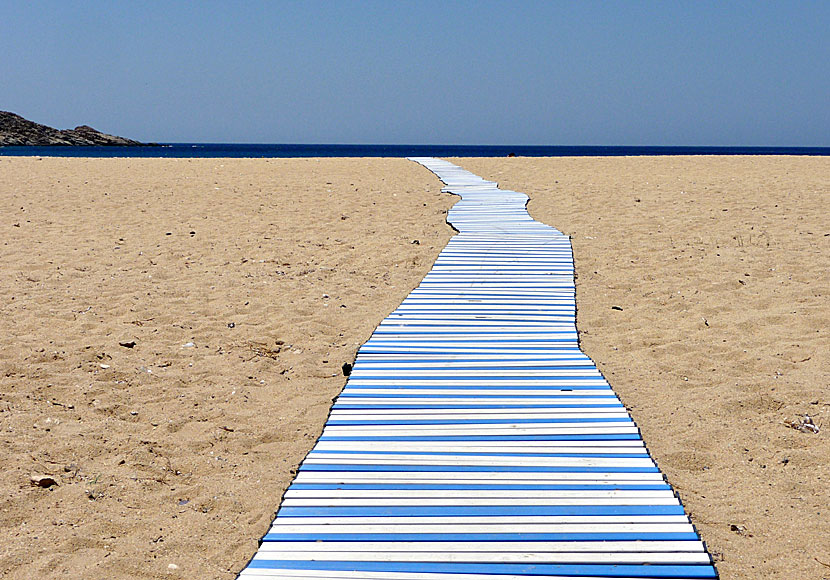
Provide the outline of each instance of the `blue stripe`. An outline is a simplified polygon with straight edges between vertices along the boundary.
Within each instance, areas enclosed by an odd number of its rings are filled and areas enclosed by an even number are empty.
[[[655,467],[585,467],[563,466],[524,466],[502,465],[478,466],[450,465],[387,465],[365,464],[311,464],[301,463],[300,470],[309,472],[329,472],[333,471],[350,472],[497,472],[520,473],[655,473],[660,471]]]
[[[478,306],[478,308],[459,308],[455,309],[439,308],[429,308],[430,303],[416,303],[404,301],[401,307],[391,313],[383,323],[388,324],[396,322],[400,319],[408,319],[416,314],[420,314],[416,306],[420,305],[431,314],[435,312],[435,316],[472,322],[477,320],[476,316],[481,316],[485,311],[489,321],[497,320],[521,321],[527,317],[542,318],[558,318],[570,320],[575,319],[575,314],[568,307],[562,307],[558,310],[544,305],[497,303],[490,304],[489,307],[479,302],[469,302],[458,306]],[[424,323],[436,324],[438,321],[423,320]],[[515,306],[516,313],[508,308],[503,307]],[[435,303],[441,304],[443,300]]]
[[[564,280],[545,279],[549,275],[539,275],[535,277],[540,279],[531,279],[527,276],[508,274],[502,276],[494,275],[488,275],[478,280],[469,280],[477,276],[470,273],[460,273],[456,275],[448,273],[439,276],[425,277],[419,286],[423,288],[437,288],[444,287],[455,289],[461,286],[470,286],[475,289],[504,288],[506,284],[510,284],[513,288],[538,290],[553,289],[569,289],[573,284],[570,276],[566,274],[561,276]]]
[[[494,563],[478,564],[456,563],[408,562],[378,562],[346,561],[338,562],[303,560],[274,560],[254,559],[248,566],[254,569],[280,569],[345,571],[433,573],[476,574],[505,574],[537,576],[551,575],[588,576],[625,576],[635,578],[670,579],[717,578],[713,566],[641,565],[604,565],[582,564],[575,565],[553,564],[514,564]]]
[[[578,349],[575,347],[559,347],[535,346],[515,346],[511,347],[497,346],[484,346],[472,347],[462,346],[440,345],[425,343],[425,346],[417,346],[395,347],[394,344],[369,344],[367,341],[359,351],[365,354],[407,354],[423,352],[423,349],[430,349],[446,353],[451,353],[458,350],[462,354],[470,354],[470,350],[484,354],[493,351],[503,352],[506,350],[520,350],[521,354],[527,352],[559,352]]]
[[[493,425],[498,424],[517,425],[532,424],[581,423],[628,423],[632,422],[630,418],[607,418],[603,417],[591,418],[579,417],[575,418],[550,418],[528,419],[466,419],[418,420],[414,419],[404,420],[376,419],[352,420],[329,419],[326,425],[335,426],[381,425],[481,425],[488,424]]]
[[[404,370],[433,369],[482,370],[506,370],[517,369],[546,370],[550,368],[560,368],[564,369],[577,368],[598,368],[592,364],[588,365],[584,364],[563,365],[559,367],[551,366],[551,363],[540,356],[535,358],[523,359],[495,358],[480,359],[474,358],[460,358],[465,355],[456,355],[455,359],[429,358],[430,354],[421,354],[408,358],[400,357],[385,359],[370,359],[365,357],[355,362],[361,362],[361,369],[399,369]],[[588,362],[584,358],[572,357],[570,358],[557,358],[556,361],[578,361],[582,363]],[[442,364],[442,366],[428,367],[414,365],[408,365],[415,362],[421,363]],[[498,366],[498,364],[506,362],[519,362],[523,364]],[[466,363],[463,365],[457,365],[453,363]],[[474,365],[468,363],[479,363]],[[476,355],[468,355],[472,357]]]
[[[340,396],[350,398],[418,398],[439,399],[443,398],[510,399],[549,399],[554,402],[563,399],[579,399],[589,397],[610,397],[610,394],[603,394],[602,391],[613,392],[608,385],[557,385],[535,386],[491,386],[417,385],[394,385],[376,384],[372,385],[354,384],[345,388]],[[601,392],[582,395],[561,395],[553,393],[568,393],[576,390]],[[517,394],[509,391],[539,391],[528,394]],[[380,393],[374,391],[394,390],[399,392],[393,393]],[[426,390],[435,392],[421,393],[411,393],[411,391]],[[489,391],[498,391],[502,393],[479,393],[485,389]],[[465,391],[465,393],[448,393],[444,391]],[[363,393],[353,391],[368,391]]]
[[[494,505],[490,506],[363,506],[355,507],[346,506],[336,507],[281,507],[277,517],[428,517],[503,516],[640,516],[685,515],[681,505],[655,505],[633,506],[618,505],[600,506],[502,506]]]
[[[340,398],[419,398],[440,399],[444,398],[455,399],[471,398],[480,400],[493,399],[520,399],[524,398],[537,399],[543,399],[548,398],[554,400],[566,397],[558,395],[545,396],[544,394],[520,395],[507,393],[503,394],[476,394],[476,391],[487,387],[469,387],[465,388],[448,386],[438,388],[435,390],[469,390],[471,394],[444,394],[438,393],[420,394],[406,393],[407,390],[425,389],[429,387],[415,385],[404,387],[392,385],[388,386],[376,385],[370,386],[354,385],[350,388],[364,390],[373,388],[378,390],[389,389],[399,389],[401,393],[352,393],[345,390],[341,393]],[[534,390],[567,392],[575,390],[611,390],[608,386],[597,385],[589,386],[564,386],[558,387],[554,386],[534,389],[530,388],[502,386],[497,389],[503,391],[516,390]],[[584,398],[578,395],[571,397],[578,398]]]
[[[573,337],[563,338],[508,338],[501,339],[497,338],[505,332],[489,333],[474,333],[478,334],[492,334],[494,338],[480,338],[474,339],[460,338],[456,339],[448,338],[430,338],[426,336],[419,338],[404,338],[408,334],[403,332],[383,333],[377,333],[389,335],[378,339],[371,339],[364,344],[384,344],[398,342],[413,344],[421,343],[432,346],[460,346],[468,344],[476,345],[482,343],[493,344],[504,343],[524,345],[534,345],[540,343],[566,343],[575,341],[577,336],[576,332],[565,331],[557,333],[545,333],[549,334],[567,334]],[[390,341],[389,336],[403,337],[399,340]],[[517,334],[542,334],[540,333],[513,333]],[[464,334],[455,332],[446,334]],[[408,333],[413,335],[419,333]]]
[[[473,435],[463,436],[459,435],[451,436],[391,436],[387,435],[371,437],[365,436],[321,436],[320,441],[379,441],[383,440],[394,441],[591,441],[614,440],[642,440],[637,433],[617,433],[615,434],[594,434],[578,435],[574,434],[548,435]]]
[[[570,276],[575,270],[560,264],[552,263],[547,265],[541,264],[530,265],[522,264],[521,270],[515,269],[505,270],[503,265],[499,264],[475,263],[471,260],[469,264],[449,264],[436,261],[435,265],[440,268],[434,267],[428,276],[433,275],[447,277],[451,276],[462,277],[470,277],[478,275],[485,276],[500,276],[511,277],[528,275],[533,276]]]
[[[385,455],[389,454],[402,455],[466,456],[474,457],[483,456],[522,457],[538,458],[551,457],[574,458],[649,458],[646,452],[634,454],[594,453],[537,453],[483,452],[445,451],[406,451],[390,450],[384,451],[368,450],[364,451],[358,450],[312,450],[308,456],[319,454],[352,454]]]
[[[419,287],[413,290],[409,295],[414,299],[434,299],[437,294],[448,295],[440,297],[453,297],[463,299],[481,299],[486,300],[505,299],[509,300],[535,299],[561,301],[572,301],[576,295],[573,286],[561,289],[554,293],[543,290],[524,289],[506,293],[503,289],[492,289],[485,293],[483,288],[467,286],[469,287],[443,291],[442,293],[427,292]]]
[[[489,312],[496,316],[515,316],[520,313],[534,316],[575,318],[574,302],[570,299],[558,299],[556,303],[547,303],[535,301],[519,302],[500,300],[492,300],[463,296],[435,299],[420,298],[404,300],[399,307],[389,315],[404,316],[418,313],[419,310],[451,315],[475,315],[480,312]],[[447,300],[452,300],[457,308],[436,307],[441,305],[448,306]]]
[[[439,380],[464,382],[469,381],[485,381],[497,383],[501,382],[522,380],[531,381],[549,381],[564,382],[584,380],[604,380],[602,375],[597,370],[597,374],[585,375],[569,375],[565,376],[559,375],[510,375],[508,371],[497,376],[479,375],[458,375],[454,376],[448,375],[433,375],[425,374],[396,376],[394,375],[379,375],[363,374],[367,371],[362,371],[359,376],[352,380],[356,382],[364,380],[386,380],[390,381],[403,380],[413,381],[416,380]]]
[[[491,354],[484,358],[479,358],[474,354],[455,355],[451,358],[441,357],[440,355],[426,354],[413,355],[409,357],[381,358],[365,358],[364,362],[367,366],[382,365],[392,366],[416,361],[420,363],[440,363],[452,367],[454,363],[478,363],[485,367],[497,363],[513,363],[512,368],[516,368],[518,362],[523,368],[526,363],[530,368],[560,363],[562,361],[580,361],[585,362],[596,368],[592,361],[583,355],[577,357],[575,352],[571,352],[565,357],[561,356],[550,360],[546,356],[540,355],[520,359],[509,356],[495,356]]]
[[[406,484],[394,484],[372,483],[363,484],[349,483],[322,484],[300,483],[291,484],[291,490],[430,490],[534,490],[538,491],[547,490],[591,491],[598,490],[630,490],[635,491],[664,490],[671,489],[667,483],[657,484],[610,484],[580,485],[558,484],[551,485],[533,484],[515,484],[499,485],[495,482],[488,484],[420,484],[416,483]]]
[[[449,300],[477,300],[490,301],[503,300],[507,303],[523,300],[542,300],[553,301],[553,306],[559,306],[575,303],[575,290],[570,286],[552,293],[547,290],[529,291],[525,289],[512,292],[480,292],[481,288],[470,287],[465,289],[452,290],[448,289],[440,293],[442,298]],[[438,293],[421,291],[417,287],[409,296],[416,300],[422,299],[429,300],[436,300]]]
[[[424,366],[409,365],[410,359],[403,362],[399,360],[368,359],[365,355],[356,361],[359,372],[382,371],[436,371],[440,370],[445,371],[453,370],[464,371],[508,372],[518,370],[546,371],[551,370],[599,370],[592,366],[585,365],[580,359],[579,364],[573,364],[555,368],[536,363],[533,359],[528,360],[526,365],[519,366],[515,365],[511,366],[492,364],[487,365],[488,361],[459,360],[459,362],[478,362],[478,365],[453,365],[451,360],[436,360],[431,364],[444,363],[439,366],[428,367]],[[416,354],[415,357],[429,356],[429,354]],[[494,360],[490,363],[498,363],[503,361]]]
[[[595,384],[577,383],[573,381],[557,381],[547,380],[541,384],[537,383],[521,384],[500,384],[496,381],[481,380],[486,384],[475,385],[456,383],[452,383],[449,377],[445,379],[449,384],[437,384],[419,380],[419,376],[405,379],[392,379],[382,382],[364,382],[362,377],[348,382],[343,391],[364,390],[370,389],[377,390],[396,389],[402,392],[417,390],[431,390],[436,392],[454,390],[460,390],[474,392],[481,390],[514,391],[538,391],[542,393],[546,391],[557,392],[566,392],[576,390],[605,390],[609,392],[606,396],[612,396],[611,386],[601,377],[597,377],[595,381],[602,384]],[[402,384],[398,381],[410,381],[413,384]],[[525,396],[538,396],[534,394]]]
[[[626,409],[620,404],[601,404],[585,403],[583,404],[562,404],[558,405],[526,404],[504,405],[441,405],[440,409],[466,410],[499,409],[552,409],[585,408],[597,409],[606,408],[615,408]],[[424,410],[435,409],[435,406],[423,405],[390,405],[376,404],[368,405],[350,404],[339,402],[332,408],[339,410],[394,410],[398,409],[411,410]]]
[[[390,328],[378,327],[374,334],[385,338],[385,335],[391,335],[409,338],[413,336],[435,337],[437,342],[441,341],[443,336],[448,336],[470,334],[478,336],[490,336],[497,337],[505,334],[522,335],[518,338],[514,338],[504,339],[505,342],[521,342],[551,340],[560,340],[556,339],[541,338],[537,339],[527,338],[522,337],[527,336],[570,335],[576,335],[576,330],[547,330],[543,331],[525,330],[519,328],[508,330],[491,331],[472,328],[468,330],[457,327],[451,330],[443,331],[407,331],[407,325],[396,325],[400,328]]]
[[[631,533],[385,533],[381,534],[365,533],[328,533],[322,534],[278,533],[270,532],[264,536],[263,541],[277,542],[327,541],[350,542],[399,542],[403,541],[458,542],[467,541],[520,542],[560,542],[595,541],[599,542],[616,541],[696,541],[700,539],[694,532],[684,533],[647,533],[643,532]],[[498,546],[493,545],[494,550],[498,551]]]

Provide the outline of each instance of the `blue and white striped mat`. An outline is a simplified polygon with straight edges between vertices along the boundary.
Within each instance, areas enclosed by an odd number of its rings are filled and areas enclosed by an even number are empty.
[[[240,579],[479,580],[638,578],[683,579],[718,577],[712,561],[681,505],[648,453],[635,424],[592,361],[579,349],[575,324],[575,294],[571,246],[567,235],[533,220],[526,211],[527,195],[502,189],[450,163],[432,158],[413,158],[435,173],[460,200],[449,213],[448,220],[460,233],[450,241],[427,276],[360,349],[349,382],[337,400],[318,443],[303,462],[260,549],[241,574]]]

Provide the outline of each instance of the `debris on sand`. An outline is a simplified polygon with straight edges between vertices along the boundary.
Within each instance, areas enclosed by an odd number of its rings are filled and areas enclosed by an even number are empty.
[[[793,421],[785,421],[784,424],[791,428],[803,432],[808,433],[819,434],[820,428],[808,414],[804,414],[804,416],[800,417]]]
[[[30,484],[35,487],[48,488],[58,485],[58,481],[54,477],[47,475],[37,474],[33,474],[30,478]]]

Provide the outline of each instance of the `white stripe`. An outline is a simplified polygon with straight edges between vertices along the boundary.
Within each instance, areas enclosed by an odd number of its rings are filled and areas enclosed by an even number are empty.
[[[608,419],[612,418],[629,419],[628,414],[623,410],[605,410],[599,409],[593,412],[575,413],[520,413],[488,414],[460,413],[438,416],[417,413],[414,409],[410,414],[388,414],[376,412],[368,412],[360,414],[353,413],[345,416],[332,413],[332,418],[341,421],[476,421],[492,420],[522,422],[530,420],[545,419]]]
[[[623,434],[638,434],[637,428],[620,423],[620,426],[610,427],[593,427],[587,426],[579,428],[569,427],[548,428],[544,427],[532,428],[494,428],[490,429],[474,428],[465,428],[453,429],[452,434],[446,429],[408,429],[402,430],[367,428],[352,429],[345,427],[325,427],[322,435],[327,437],[350,436],[385,437],[394,436],[406,437],[413,436],[421,437],[450,435],[455,436],[478,436],[533,435],[570,435]]]
[[[317,552],[323,550],[334,552],[342,551],[379,552],[444,552],[463,553],[467,552],[526,553],[628,552],[704,552],[703,542],[698,541],[576,541],[558,542],[554,541],[524,542],[503,541],[498,543],[469,541],[465,542],[449,541],[444,542],[424,541],[352,542],[325,541],[317,542],[301,541],[295,542],[267,542],[263,547],[263,551],[304,552]]]
[[[686,515],[626,515],[576,516],[572,515],[558,516],[485,516],[443,516],[439,518],[420,516],[369,516],[325,517],[301,517],[281,516],[274,521],[271,531],[281,533],[286,526],[293,526],[295,531],[289,533],[302,533],[306,526],[337,526],[345,532],[355,532],[358,526],[370,525],[379,526],[388,526],[394,529],[418,529],[410,526],[421,526],[421,530],[413,533],[426,533],[440,526],[455,525],[459,527],[446,533],[459,533],[476,529],[480,529],[486,532],[500,532],[525,526],[550,526],[542,530],[566,533],[577,531],[593,533],[604,526],[615,525],[644,525],[654,526],[669,524],[681,524],[685,527],[654,528],[661,533],[682,533],[693,529]],[[628,527],[621,530],[630,531],[634,527]]]
[[[340,525],[336,524],[326,525],[309,524],[305,525],[284,524],[279,517],[269,532],[284,534],[326,534],[349,533],[371,533],[375,534],[394,533],[442,533],[446,534],[469,533],[602,533],[689,533],[693,531],[692,524],[646,524],[638,523],[556,524],[542,523],[466,524],[453,524],[437,521],[432,524],[381,524]],[[285,518],[295,520],[300,518]],[[438,520],[443,518],[432,518]]]
[[[547,553],[453,552],[377,552],[345,551],[337,552],[317,549],[317,551],[301,552],[302,558],[317,561],[431,562],[446,563],[456,562],[471,563],[545,563],[552,564],[565,563],[588,564],[666,564],[689,565],[711,563],[706,553],[692,553],[682,552],[676,553],[654,552],[628,553]],[[279,543],[266,542],[253,560],[294,560],[298,558],[298,553],[286,551]]]

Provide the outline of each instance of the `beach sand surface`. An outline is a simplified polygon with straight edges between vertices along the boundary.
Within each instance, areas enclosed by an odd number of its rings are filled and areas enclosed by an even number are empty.
[[[10,578],[233,578],[252,556],[296,468],[322,429],[331,402],[346,381],[341,369],[376,326],[419,282],[451,235],[445,212],[455,201],[427,169],[398,159],[193,160],[0,158],[0,199],[3,209],[0,272],[0,455],[6,459],[0,478],[0,575]],[[825,157],[637,157],[633,158],[455,159],[465,169],[531,196],[530,214],[574,238],[580,341],[628,406],[657,462],[677,490],[713,554],[723,579],[830,578],[830,362],[830,273],[830,164]],[[817,434],[795,430],[787,424],[808,415],[823,428]]]

